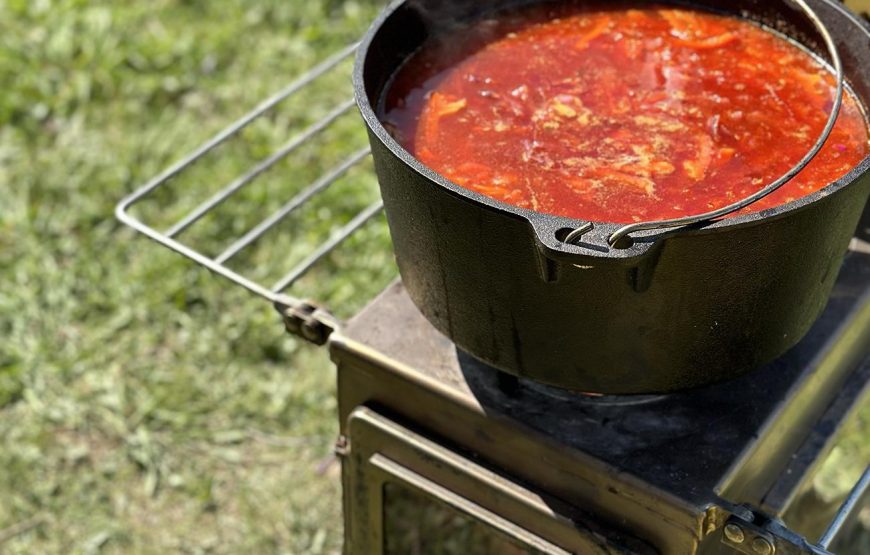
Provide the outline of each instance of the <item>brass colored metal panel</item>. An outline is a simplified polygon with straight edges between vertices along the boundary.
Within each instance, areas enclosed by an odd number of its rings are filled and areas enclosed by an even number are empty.
[[[495,533],[509,537],[533,553],[560,555],[571,553],[594,555],[636,554],[651,555],[658,552],[646,544],[621,532],[607,528],[564,504],[549,500],[501,474],[490,470],[400,425],[371,409],[360,407],[353,411],[348,422],[348,450],[343,461],[345,472],[345,487],[352,497],[347,506],[351,523],[348,549],[355,554],[381,554],[386,541],[384,534],[384,486],[390,482],[414,489],[485,525]]]
[[[365,348],[354,344],[351,352],[342,354],[339,366],[340,413],[344,435],[352,434],[350,427],[352,411],[359,405],[382,409],[401,423],[415,422],[411,429],[425,432],[428,438],[459,447],[464,454],[489,467],[507,473],[549,495],[549,501],[594,512],[601,521],[633,532],[639,538],[655,546],[664,554],[689,555],[695,552],[707,526],[716,524],[708,519],[707,506],[694,507],[677,497],[662,491],[580,452],[570,449],[502,417],[485,414],[481,407],[440,382],[428,379],[407,369],[386,368],[387,362],[371,351],[366,352],[369,358],[360,357]],[[352,445],[360,446],[365,443],[358,438],[350,441]]]

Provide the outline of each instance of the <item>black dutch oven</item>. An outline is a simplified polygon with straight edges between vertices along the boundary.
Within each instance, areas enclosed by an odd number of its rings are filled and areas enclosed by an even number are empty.
[[[870,193],[869,157],[847,175],[813,195],[770,210],[665,230],[639,230],[611,246],[617,224],[578,221],[542,214],[499,202],[453,184],[419,162],[390,136],[378,119],[379,104],[398,67],[432,35],[448,32],[459,23],[523,2],[443,0],[413,0],[393,4],[374,24],[361,45],[354,74],[356,98],[367,126],[399,269],[409,295],[430,322],[469,354],[503,371],[561,387],[608,394],[635,394],[678,390],[731,378],[777,358],[802,338],[823,308]],[[866,107],[870,99],[870,33],[858,19],[831,0],[806,1],[827,29],[841,55],[845,79]],[[804,12],[788,2],[708,0],[696,6],[758,21],[783,32],[825,58],[825,38]]]

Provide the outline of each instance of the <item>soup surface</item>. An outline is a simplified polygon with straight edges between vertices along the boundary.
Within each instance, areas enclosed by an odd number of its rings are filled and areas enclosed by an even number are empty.
[[[387,94],[381,119],[395,138],[419,160],[458,185],[508,203],[546,213],[587,220],[625,223],[688,216],[728,205],[760,189],[787,171],[811,148],[826,123],[833,101],[834,77],[810,55],[783,38],[748,22],[698,11],[647,5],[634,9],[593,10],[533,8],[476,23],[428,43],[401,68]],[[868,154],[868,125],[854,96],[848,92],[837,125],[821,153],[797,178],[743,212],[774,207],[819,190],[846,173]]]

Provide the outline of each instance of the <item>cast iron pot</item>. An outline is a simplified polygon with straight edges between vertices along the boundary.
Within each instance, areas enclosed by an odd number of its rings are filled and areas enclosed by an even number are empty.
[[[430,35],[446,32],[457,23],[524,2],[443,0],[412,0],[393,4],[374,24],[359,48],[354,75],[356,98],[369,131],[374,160],[399,269],[408,294],[431,323],[469,354],[505,372],[565,388],[609,394],[636,394],[678,390],[731,378],[776,358],[800,340],[823,309],[870,192],[869,157],[846,176],[815,194],[773,209],[686,228],[637,234],[628,248],[611,248],[606,238],[620,226],[599,222],[577,245],[564,242],[567,234],[585,223],[515,207],[462,188],[430,170],[400,146],[381,125],[377,115],[384,92],[397,69]],[[848,83],[865,105],[870,99],[870,34],[859,20],[831,0],[810,0],[810,4],[835,38]],[[784,2],[708,0],[699,6],[760,21],[780,30],[820,54],[825,51],[818,33],[803,13]]]

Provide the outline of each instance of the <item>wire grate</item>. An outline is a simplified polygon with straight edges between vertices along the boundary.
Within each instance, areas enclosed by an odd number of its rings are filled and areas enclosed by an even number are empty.
[[[382,210],[382,201],[377,201],[366,207],[271,286],[261,284],[228,267],[226,263],[283,220],[333,184],[353,168],[366,160],[371,152],[366,147],[352,153],[305,187],[278,209],[236,239],[217,256],[210,257],[181,241],[179,237],[187,230],[265,172],[327,129],[339,118],[352,110],[355,102],[350,97],[332,108],[326,116],[310,125],[287,141],[276,150],[202,202],[164,231],[160,231],[131,214],[131,208],[145,199],[159,188],[164,187],[217,147],[238,135],[241,131],[276,107],[280,103],[298,93],[351,57],[356,50],[358,44],[352,44],[334,54],[299,77],[171,166],[120,201],[116,208],[116,216],[120,221],[153,240],[280,307],[297,306],[305,303],[285,292],[314,266]]]

